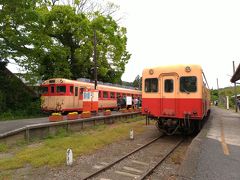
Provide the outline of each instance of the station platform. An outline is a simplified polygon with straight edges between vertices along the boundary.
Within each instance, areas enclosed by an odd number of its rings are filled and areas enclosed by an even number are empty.
[[[43,117],[41,118],[32,118],[26,119],[10,120],[0,121],[0,134],[3,134],[8,132],[13,131],[17,129],[22,128],[28,125],[33,125],[45,123],[49,123],[49,121],[48,117]],[[121,112],[116,111],[112,111],[113,116],[114,115],[121,114]],[[103,112],[101,111],[100,111],[97,116],[103,116]],[[67,119],[65,115],[64,118],[65,121]]]
[[[186,156],[178,173],[177,179],[186,180],[190,179],[203,180],[240,180],[240,113],[236,113],[231,110],[227,110],[216,107],[211,107],[211,113],[201,132],[200,132],[192,142],[186,154]]]

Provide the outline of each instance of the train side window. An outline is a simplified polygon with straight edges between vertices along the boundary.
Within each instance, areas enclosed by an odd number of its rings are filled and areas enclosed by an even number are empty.
[[[103,98],[108,98],[108,92],[107,91],[103,91]]]
[[[145,92],[158,92],[158,79],[156,78],[147,78],[149,79],[145,79]]]
[[[70,93],[73,94],[73,86],[70,86]]]
[[[174,87],[173,86],[173,80],[171,79],[166,79],[164,82],[164,88],[165,92],[173,92]]]
[[[54,93],[54,88],[55,90],[54,86],[51,86],[51,93]]]
[[[57,93],[66,93],[66,86],[57,86]]]
[[[83,98],[83,93],[85,89],[85,87],[79,87],[79,99],[82,100]]]
[[[102,93],[101,92],[103,91],[99,91],[98,98],[102,98]]]
[[[75,87],[75,96],[78,96],[78,87]]]
[[[81,88],[83,87],[79,88],[80,90],[80,94],[82,97],[83,93],[83,92],[85,88]]]
[[[120,97],[122,95],[119,93],[117,93],[117,97]]]
[[[197,90],[197,80],[196,76],[182,76],[184,77],[180,77],[180,91],[183,92],[188,93],[192,92],[196,92]]]
[[[48,86],[41,86],[40,92],[42,93],[40,94],[48,94]]]
[[[115,93],[114,92],[110,92],[110,98],[113,98],[111,99],[115,98]]]

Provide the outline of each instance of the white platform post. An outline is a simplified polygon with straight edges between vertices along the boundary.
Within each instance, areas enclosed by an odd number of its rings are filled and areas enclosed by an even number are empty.
[[[130,139],[133,140],[134,138],[134,133],[132,129],[130,131]]]
[[[67,149],[66,156],[66,163],[69,167],[70,166],[73,164],[73,153],[71,149],[69,149],[71,148]]]
[[[227,106],[227,110],[229,110],[229,96],[226,96]]]

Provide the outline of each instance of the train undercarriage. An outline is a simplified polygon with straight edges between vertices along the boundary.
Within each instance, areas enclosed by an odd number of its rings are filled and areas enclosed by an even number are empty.
[[[194,133],[198,133],[201,129],[205,120],[205,118],[201,119],[192,119],[187,116],[182,119],[170,118],[160,118],[148,117],[148,118],[156,120],[156,125],[160,132],[163,132],[164,134],[171,135],[178,133],[184,134],[185,135],[189,135]]]

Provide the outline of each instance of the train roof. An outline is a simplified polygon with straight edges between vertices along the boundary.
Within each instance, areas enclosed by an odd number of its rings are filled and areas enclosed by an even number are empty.
[[[194,64],[178,64],[176,65],[172,65],[162,66],[148,67],[143,70],[143,74],[148,74],[150,70],[156,70],[157,72],[166,73],[170,72],[170,71],[174,72],[178,72],[185,71],[185,67],[186,68],[190,67],[191,70],[195,70],[195,71],[197,70],[202,72],[202,67],[200,65]]]
[[[51,79],[46,80],[41,84],[45,85],[43,84],[51,84],[51,83],[53,84],[58,83],[62,81],[62,83],[73,83],[73,82],[77,83],[81,83],[82,86],[85,86],[90,88],[91,86],[91,89],[94,85],[94,83],[87,79],[81,78],[77,80],[71,80],[63,78],[53,78]],[[125,90],[126,92],[126,90],[131,92],[135,92],[136,94],[136,92],[140,93],[142,91],[132,88],[134,87],[124,86],[123,86],[115,84],[108,83],[98,82],[98,87],[103,87],[116,90],[116,89],[121,90]]]
[[[172,65],[158,66],[148,67],[144,68],[144,70],[155,69],[161,69],[165,70],[163,69],[168,69],[168,71],[173,69],[180,69],[184,68],[188,66],[195,69],[202,69],[200,65],[196,64],[175,64],[177,65]]]

